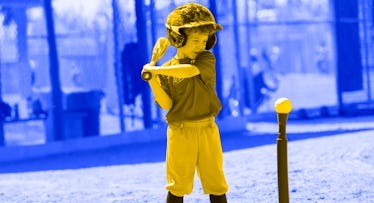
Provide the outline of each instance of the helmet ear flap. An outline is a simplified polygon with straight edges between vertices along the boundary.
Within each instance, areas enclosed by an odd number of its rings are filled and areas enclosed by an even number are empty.
[[[217,41],[217,38],[215,33],[213,33],[213,34],[209,36],[208,40],[207,40],[205,49],[208,50],[212,49],[215,45]]]
[[[187,37],[184,33],[183,31],[180,31],[181,34],[177,33],[172,30],[168,28],[167,29],[167,36],[169,41],[171,45],[176,47],[177,48],[183,47],[186,43],[187,41]],[[208,40],[207,40],[205,49],[208,50],[212,49],[215,45],[217,41],[217,38],[215,33],[214,33],[208,37]]]
[[[171,45],[176,47],[177,48],[183,47],[186,43],[187,39],[184,33],[182,32],[179,34],[168,28],[167,29],[166,31],[168,39]]]

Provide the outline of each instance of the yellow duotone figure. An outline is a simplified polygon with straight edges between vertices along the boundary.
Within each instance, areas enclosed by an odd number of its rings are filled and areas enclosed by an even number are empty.
[[[205,194],[209,194],[210,201],[214,203],[227,202],[226,195],[228,188],[223,170],[223,155],[218,127],[215,122],[215,118],[221,109],[221,103],[216,93],[216,60],[214,54],[209,51],[216,43],[216,31],[221,30],[222,26],[217,24],[211,12],[204,6],[194,3],[189,3],[176,8],[167,16],[166,27],[168,43],[161,39],[154,47],[152,63],[143,66],[143,72],[151,73],[152,77],[148,81],[155,96],[155,100],[161,108],[168,110],[166,118],[168,124],[167,137],[166,173],[168,182],[166,187],[168,191],[167,202],[183,202],[183,196],[192,192],[195,172],[196,169]],[[161,66],[155,66],[155,61],[161,58],[169,44],[177,48],[177,55]]]

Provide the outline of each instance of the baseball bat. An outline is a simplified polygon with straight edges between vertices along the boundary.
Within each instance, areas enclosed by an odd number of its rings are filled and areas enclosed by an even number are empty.
[[[153,66],[154,66],[159,59],[164,55],[169,45],[169,43],[168,39],[164,37],[160,37],[156,42],[153,47],[152,52],[151,60],[150,65]],[[147,71],[143,71],[145,72],[142,72],[142,79],[146,81],[150,80],[152,77],[152,73]]]

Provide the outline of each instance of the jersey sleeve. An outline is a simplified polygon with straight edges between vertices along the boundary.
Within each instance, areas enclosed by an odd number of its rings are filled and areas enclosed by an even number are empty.
[[[168,81],[170,77],[162,75],[157,75],[157,79],[159,84],[161,87],[170,98],[171,96],[171,92]],[[160,106],[158,102],[157,101],[156,99],[155,102],[158,106]],[[167,63],[163,64],[163,66],[168,65]]]
[[[170,89],[168,83],[168,78],[167,76],[159,75],[158,74],[159,83],[162,89],[170,96],[171,96],[170,91]]]
[[[214,55],[209,51],[205,51],[199,55],[196,60],[194,65],[198,67],[199,69],[201,78],[203,81],[210,89],[215,90],[216,80],[216,68],[215,70],[216,63],[216,59]]]

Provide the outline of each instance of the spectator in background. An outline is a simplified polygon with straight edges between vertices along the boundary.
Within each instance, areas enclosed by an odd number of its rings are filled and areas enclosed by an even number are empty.
[[[121,54],[122,70],[122,75],[124,95],[124,104],[129,105],[135,105],[135,98],[143,92],[145,88],[145,84],[139,76],[141,73],[144,64],[142,62],[139,58],[142,58],[142,53],[140,52],[138,43],[134,42],[130,42],[125,45],[123,50]]]
[[[264,60],[265,64],[261,63],[258,57],[257,49],[252,49],[250,55],[250,68],[244,68],[245,72],[244,83],[244,96],[245,94],[244,100],[245,106],[250,108],[252,111],[252,113],[256,113],[259,107],[270,97],[271,93],[275,92],[278,88],[279,82],[274,72],[274,67],[273,69],[274,64],[272,58],[271,59],[264,49],[261,54],[263,60]],[[252,81],[248,80],[252,79]]]
[[[328,49],[326,43],[326,41],[322,40],[318,45],[316,49],[316,65],[319,72],[323,74],[327,74],[329,73],[328,60]]]

